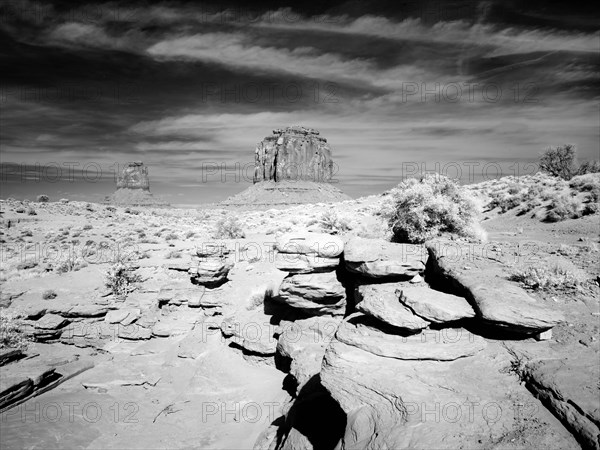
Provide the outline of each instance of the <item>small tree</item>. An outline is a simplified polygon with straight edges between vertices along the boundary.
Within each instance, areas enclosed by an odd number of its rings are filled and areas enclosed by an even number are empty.
[[[576,147],[572,144],[566,144],[562,146],[550,147],[545,151],[540,159],[540,168],[542,171],[567,180],[571,179],[576,172],[575,162],[576,158]]]

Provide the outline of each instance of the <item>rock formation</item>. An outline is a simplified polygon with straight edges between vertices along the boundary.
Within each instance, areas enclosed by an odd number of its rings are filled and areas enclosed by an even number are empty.
[[[130,162],[124,167],[123,171],[119,174],[117,182],[117,189],[139,189],[147,191],[150,191],[149,185],[148,168],[144,166],[143,162],[139,161],[134,162]]]
[[[338,202],[351,199],[334,185],[336,181],[331,149],[325,138],[321,137],[319,131],[299,126],[293,126],[282,129],[275,129],[272,136],[267,136],[256,147],[254,156],[255,162],[254,169],[253,186],[221,203],[221,206],[231,206],[246,207],[287,205],[332,202]]]
[[[138,206],[164,206],[166,203],[154,197],[150,191],[150,187],[148,172],[148,168],[140,161],[136,161],[127,163],[120,174],[118,174],[117,183],[117,191],[112,195],[106,198],[106,202],[114,204]]]
[[[300,180],[318,182],[327,182],[332,179],[334,167],[330,147],[325,138],[321,137],[319,131],[298,126],[291,126],[284,130],[278,129],[273,130],[273,135],[267,137],[257,145],[255,152],[255,164],[254,183],[265,181]]]

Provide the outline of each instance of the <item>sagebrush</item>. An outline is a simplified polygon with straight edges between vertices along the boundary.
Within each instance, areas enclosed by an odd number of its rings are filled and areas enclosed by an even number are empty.
[[[10,313],[5,310],[0,309],[0,349],[9,348],[15,348],[23,351],[26,350],[31,343],[31,338],[25,334],[19,321],[23,316],[18,312],[14,312]]]
[[[387,221],[396,242],[421,243],[444,232],[454,233],[462,236],[481,240],[485,238],[483,230],[479,226],[477,219],[479,208],[474,197],[450,178],[437,174],[428,174],[418,179],[410,179],[401,183],[395,188],[390,191],[379,212]]]
[[[215,226],[213,237],[219,239],[235,239],[244,238],[245,234],[242,228],[242,224],[239,219],[233,216],[228,216],[218,220]]]

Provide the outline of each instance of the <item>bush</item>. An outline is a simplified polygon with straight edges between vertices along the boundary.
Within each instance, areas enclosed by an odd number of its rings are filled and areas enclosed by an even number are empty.
[[[49,197],[46,195],[38,195],[36,199],[36,201],[41,203],[45,203],[49,202]]]
[[[444,176],[436,174],[428,174],[420,179],[410,179],[401,183],[390,192],[379,213],[387,220],[396,242],[421,243],[443,232],[452,232],[463,236],[481,239],[484,233],[478,226],[476,219],[478,209],[474,198],[464,189],[455,182]]]
[[[584,216],[596,214],[600,209],[599,204],[594,202],[592,203],[587,203],[581,213],[583,217]]]
[[[533,290],[555,288],[575,288],[580,282],[577,276],[569,270],[554,264],[551,268],[541,267],[528,267],[524,269],[519,269],[513,272],[509,278],[512,281],[516,281]]]
[[[4,310],[0,310],[0,349],[9,348],[15,348],[24,351],[26,350],[31,342],[31,338],[24,333],[18,321],[22,316],[18,313],[10,313]]]
[[[60,259],[55,263],[50,263],[49,269],[54,271],[60,274],[69,272],[73,271],[77,271],[88,266],[87,262],[81,257],[77,255],[75,250],[70,250],[70,249],[66,251],[66,255]]]
[[[511,196],[507,198],[503,199],[498,202],[498,206],[501,208],[501,212],[504,213],[518,206],[522,203],[522,199],[520,196],[516,195],[515,196]]]
[[[242,225],[239,219],[233,216],[229,216],[220,219],[217,221],[213,237],[219,239],[231,238],[230,239],[244,238],[245,234],[242,229]]]
[[[546,150],[541,157],[539,166],[542,171],[567,180],[571,179],[576,172],[575,166],[576,152],[576,147],[572,144],[566,144],[562,146],[551,147]]]
[[[345,219],[340,219],[336,212],[331,209],[324,212],[318,221],[319,224],[324,231],[330,234],[337,234],[349,231],[350,227],[348,223]]]
[[[118,298],[122,298],[135,289],[134,284],[141,281],[141,277],[133,273],[135,269],[123,260],[119,260],[112,264],[108,269],[105,276],[105,286],[110,289],[113,294]]]
[[[598,161],[586,161],[580,165],[577,170],[576,174],[578,175],[582,175],[592,173],[599,173],[600,171],[600,162]]]
[[[580,217],[579,208],[580,203],[575,199],[563,194],[563,195],[554,198],[548,208],[545,218],[546,222],[556,222],[572,218],[574,219]]]

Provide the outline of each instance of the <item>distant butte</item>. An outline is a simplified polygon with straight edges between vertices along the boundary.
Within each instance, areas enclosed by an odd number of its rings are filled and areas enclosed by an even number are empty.
[[[117,189],[141,189],[149,192],[150,190],[149,184],[148,169],[141,161],[136,161],[134,162],[129,162],[118,176],[117,183]]]
[[[257,146],[255,152],[255,164],[254,183],[266,181],[300,180],[318,182],[329,182],[332,178],[334,168],[331,149],[325,138],[321,137],[319,131],[299,126],[290,126],[283,130],[279,129],[273,130],[273,135],[265,137]]]
[[[127,163],[117,178],[117,191],[112,195],[106,198],[106,202],[115,204],[141,206],[163,206],[167,204],[154,197],[150,190],[150,186],[148,169],[141,160]]]
[[[229,198],[220,204],[221,206],[254,207],[260,206],[265,207],[284,206],[298,204],[330,203],[343,201],[351,199],[335,186],[335,168],[332,156],[332,149],[325,138],[317,130],[300,126],[291,126],[284,129],[274,129],[272,135],[266,137],[256,146],[254,154],[255,161],[253,185],[240,193]]]

